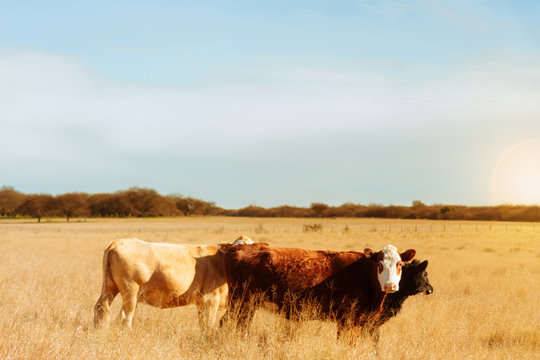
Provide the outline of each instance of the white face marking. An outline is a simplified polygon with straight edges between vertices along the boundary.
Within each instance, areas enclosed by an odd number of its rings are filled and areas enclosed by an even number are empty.
[[[383,256],[383,260],[379,261],[378,268],[378,277],[381,288],[381,291],[388,293],[395,292],[399,290],[399,284],[401,277],[401,259],[396,247],[392,245],[386,245],[382,250]],[[398,266],[399,268],[399,274],[398,271]]]
[[[247,244],[252,244],[254,243],[253,240],[246,236],[245,235],[241,235],[239,238],[234,241],[232,245]]]

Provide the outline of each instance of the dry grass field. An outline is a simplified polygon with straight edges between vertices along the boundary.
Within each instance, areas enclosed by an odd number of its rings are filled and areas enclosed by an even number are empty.
[[[312,321],[295,326],[265,309],[258,312],[250,332],[245,335],[228,329],[205,337],[198,328],[195,306],[163,310],[140,304],[135,315],[132,332],[113,324],[109,329],[95,331],[92,324],[93,306],[100,294],[102,275],[101,261],[104,248],[114,238],[135,237],[154,242],[214,244],[233,240],[241,234],[278,246],[341,250],[363,250],[366,246],[378,249],[390,242],[400,249],[415,248],[419,260],[429,259],[428,273],[435,292],[431,295],[418,295],[407,299],[401,313],[382,327],[379,359],[533,359],[540,355],[540,225],[520,223],[488,223],[353,219],[277,219],[196,217],[164,219],[84,219],[66,223],[59,219],[44,219],[41,224],[23,220],[0,220],[0,359],[344,359],[376,359],[369,339],[361,338],[352,345],[335,338],[335,323]],[[304,232],[303,226],[322,223],[322,231]],[[114,316],[120,309],[119,296],[113,303]]]

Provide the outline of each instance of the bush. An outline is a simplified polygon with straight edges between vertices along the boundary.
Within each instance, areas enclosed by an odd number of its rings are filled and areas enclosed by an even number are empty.
[[[313,224],[311,225],[304,225],[303,227],[303,231],[306,232],[322,232],[322,224]]]

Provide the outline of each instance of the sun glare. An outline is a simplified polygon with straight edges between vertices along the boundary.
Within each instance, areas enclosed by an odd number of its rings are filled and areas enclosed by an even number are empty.
[[[493,200],[495,204],[513,204],[540,205],[540,139],[533,139],[520,142],[511,147],[499,158],[493,172],[491,188]]]

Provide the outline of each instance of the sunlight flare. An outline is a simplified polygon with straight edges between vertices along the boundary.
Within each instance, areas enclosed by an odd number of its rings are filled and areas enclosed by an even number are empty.
[[[540,139],[530,139],[518,143],[509,148],[498,160],[492,175],[491,186],[492,196],[494,204],[526,204],[524,205],[540,204]]]

